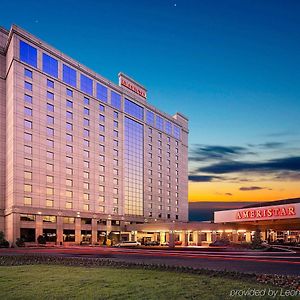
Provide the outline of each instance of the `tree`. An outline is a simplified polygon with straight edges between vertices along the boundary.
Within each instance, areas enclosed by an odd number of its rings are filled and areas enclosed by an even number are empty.
[[[262,246],[261,232],[260,229],[256,229],[256,231],[255,231],[251,245],[252,245],[252,248],[257,249],[261,248]]]
[[[43,235],[39,235],[37,239],[38,244],[46,244],[46,239]]]
[[[3,232],[1,230],[0,233],[0,248],[7,248],[9,247],[9,243],[5,238],[5,236]]]

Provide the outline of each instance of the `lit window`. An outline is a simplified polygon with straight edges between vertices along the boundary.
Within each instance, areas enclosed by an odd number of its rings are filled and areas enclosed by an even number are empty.
[[[54,177],[49,175],[47,175],[46,178],[47,183],[53,183],[54,181]]]
[[[101,202],[105,202],[105,197],[103,195],[99,195],[98,201],[99,200]]]
[[[26,171],[24,173],[24,179],[28,180],[32,180],[32,174],[33,173]]]
[[[24,197],[24,205],[32,205],[32,197]]]
[[[64,64],[63,65],[63,81],[68,84],[74,87],[76,87],[76,70]]]
[[[24,165],[27,167],[32,167],[32,160],[30,159],[25,158],[24,161]]]
[[[83,188],[87,190],[89,190],[89,183],[88,182],[84,182],[83,184]]]
[[[66,202],[65,207],[67,209],[72,209],[73,207],[73,203],[71,202]]]
[[[72,198],[73,196],[73,192],[68,190],[67,189],[66,193],[65,193],[67,198]]]
[[[46,202],[46,206],[49,207],[53,207],[54,205],[54,201],[52,200],[48,200],[47,198]]]
[[[34,67],[37,67],[37,49],[28,44],[21,40],[20,41],[20,60]]]
[[[105,187],[101,185],[99,187],[99,192],[104,192],[105,191]]]
[[[83,208],[85,211],[89,211],[89,204],[85,204],[84,203]]]
[[[53,195],[54,193],[54,189],[49,187],[47,187],[46,190],[46,194],[49,195]]]
[[[99,207],[99,211],[101,212],[105,212],[105,207],[101,205]]]

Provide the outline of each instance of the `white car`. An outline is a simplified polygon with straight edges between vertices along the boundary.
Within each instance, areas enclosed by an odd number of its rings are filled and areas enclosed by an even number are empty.
[[[115,247],[134,247],[141,246],[141,243],[136,241],[122,241],[124,242],[120,242],[116,244],[115,243]]]

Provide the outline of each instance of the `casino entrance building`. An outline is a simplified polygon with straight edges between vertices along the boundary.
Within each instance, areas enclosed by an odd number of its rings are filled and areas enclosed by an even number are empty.
[[[200,222],[176,223],[156,223],[128,225],[127,230],[131,231],[132,238],[142,241],[153,240],[172,245],[194,246],[207,245],[218,240],[225,238],[235,243],[251,242],[254,234],[258,228],[261,232],[261,239],[271,243],[277,243],[281,244],[286,243],[300,243],[300,197],[293,199],[289,199],[255,204],[239,209],[220,211],[214,212],[214,221]]]

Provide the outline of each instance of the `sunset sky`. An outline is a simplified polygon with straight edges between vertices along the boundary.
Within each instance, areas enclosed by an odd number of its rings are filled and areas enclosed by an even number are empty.
[[[169,0],[139,1],[42,1],[30,1],[4,1],[1,5],[0,19],[2,26],[9,28],[12,23],[17,24],[107,78],[117,83],[117,75],[119,71],[126,73],[148,88],[148,102],[171,114],[180,111],[190,119],[189,201],[235,202],[275,200],[300,196],[300,9],[300,1],[249,1],[210,1]]]

